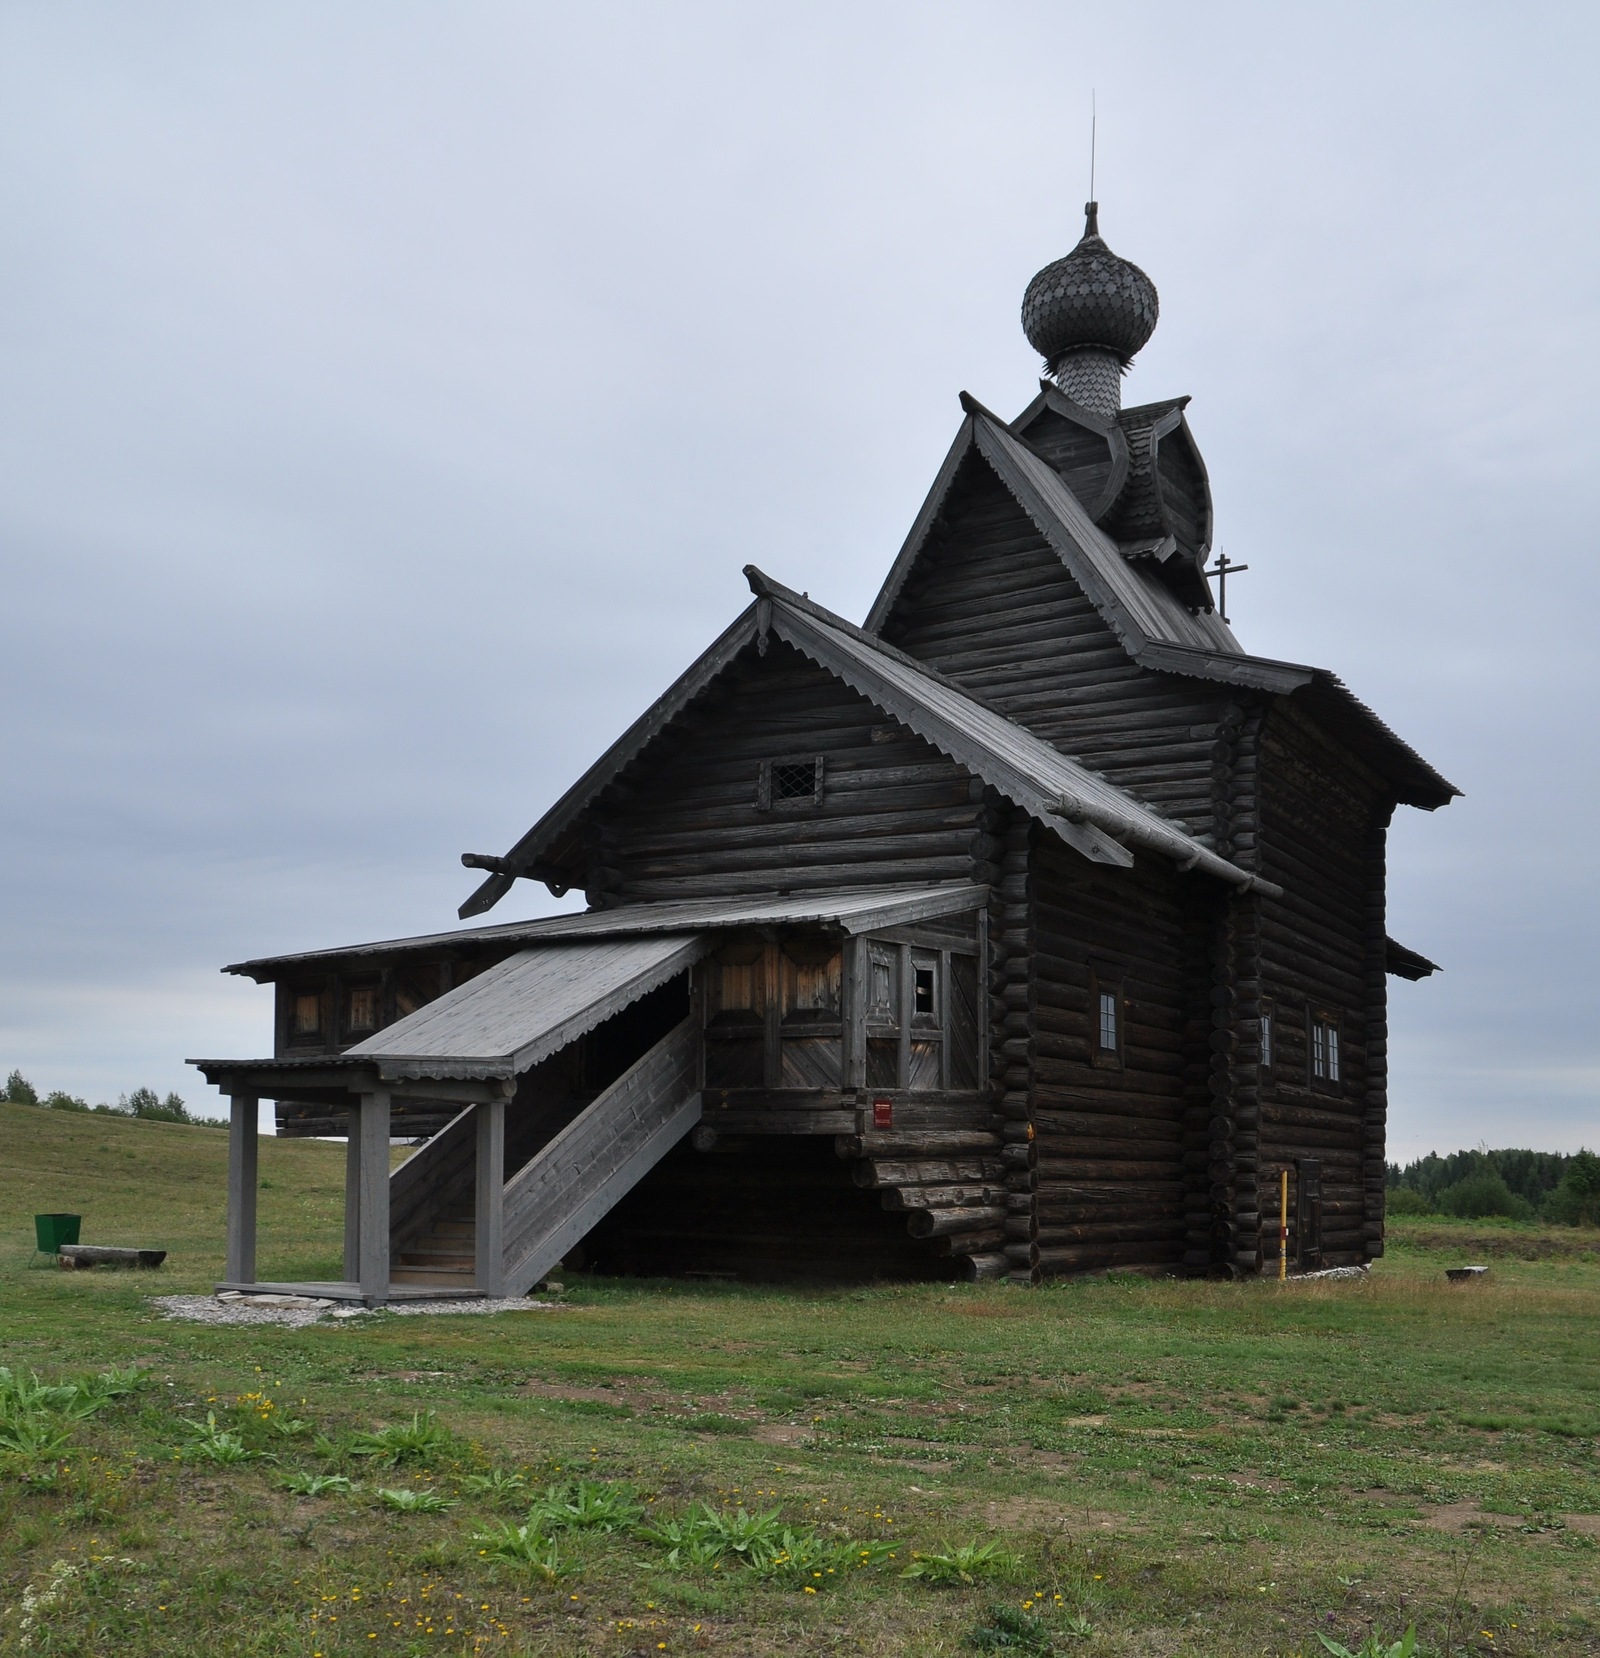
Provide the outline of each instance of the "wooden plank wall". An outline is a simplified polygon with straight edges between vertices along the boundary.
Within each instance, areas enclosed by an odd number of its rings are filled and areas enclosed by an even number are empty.
[[[1205,1205],[1205,1167],[1193,1167],[1195,1116],[1207,1121],[1206,948],[1215,935],[1216,897],[1209,884],[1145,857],[1130,871],[1090,865],[1049,836],[1037,835],[1031,853],[1033,1100],[1038,1257],[1045,1274],[1118,1266],[1182,1270],[1190,1250],[1194,1193]],[[1120,1067],[1095,1063],[1091,976],[1123,987],[1124,1040]]]
[[[1306,1157],[1322,1164],[1324,1265],[1356,1264],[1381,1249],[1382,1128],[1385,1109],[1386,982],[1383,976],[1382,831],[1393,805],[1380,780],[1284,700],[1271,707],[1262,732],[1260,823],[1262,871],[1286,890],[1282,899],[1260,901],[1260,988],[1275,1010],[1274,1065],[1262,1078],[1259,1156],[1266,1206],[1275,1209],[1278,1170]],[[1307,1015],[1321,1006],[1336,1014],[1340,1036],[1340,1081],[1336,1088],[1311,1086]]]
[[[1228,696],[1222,687],[1144,669],[1135,664],[1012,496],[986,467],[965,469],[940,530],[905,585],[883,630],[887,641],[935,666],[1003,713],[1200,833],[1211,829],[1213,742]]]
[[[590,902],[604,904],[763,891],[966,880],[993,849],[984,825],[982,793],[966,772],[781,641],[772,640],[764,658],[752,648],[658,740],[601,803]],[[756,794],[762,760],[823,754],[825,765],[822,801],[761,808]]]

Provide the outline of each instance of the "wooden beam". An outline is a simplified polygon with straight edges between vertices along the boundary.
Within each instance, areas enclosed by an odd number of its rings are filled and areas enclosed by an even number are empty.
[[[377,1090],[361,1095],[359,1117],[359,1278],[363,1299],[370,1304],[381,1304],[388,1299],[390,1268],[390,1172],[389,1168],[390,1100],[387,1091]]]
[[[357,1121],[350,1124],[347,1139],[343,1257],[343,1276],[345,1281],[355,1283],[360,1279],[360,1221],[361,1205],[359,1112],[352,1112]]]
[[[505,1107],[503,1100],[476,1106],[475,1284],[485,1295],[497,1297],[503,1294],[504,1270]]]
[[[259,1131],[259,1098],[254,1092],[231,1092],[228,1184],[226,1275],[230,1282],[249,1283],[255,1280]]]

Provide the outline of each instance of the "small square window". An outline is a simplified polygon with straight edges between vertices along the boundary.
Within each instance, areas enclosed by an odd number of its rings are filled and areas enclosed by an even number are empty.
[[[376,1029],[378,1019],[378,991],[376,987],[352,988],[349,994],[348,1028],[355,1031]]]
[[[314,1036],[321,1032],[321,998],[317,992],[297,993],[293,1000],[292,1031],[296,1036]]]
[[[759,767],[757,808],[765,810],[777,807],[793,808],[806,805],[821,805],[824,765],[822,756],[800,757],[763,761]]]

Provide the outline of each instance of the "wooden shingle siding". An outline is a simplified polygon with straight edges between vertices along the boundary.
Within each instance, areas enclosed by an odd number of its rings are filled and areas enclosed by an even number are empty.
[[[973,867],[982,813],[969,774],[790,648],[774,640],[764,658],[750,651],[724,682],[724,693],[691,706],[667,744],[652,747],[628,773],[627,799],[611,807],[598,831],[594,896],[609,904],[792,888],[811,889],[967,879]],[[757,782],[761,760],[798,752],[820,754],[825,768],[821,803],[788,809],[758,805]]]
[[[1355,1264],[1381,1248],[1381,1127],[1386,1111],[1384,1070],[1386,983],[1383,973],[1382,831],[1393,805],[1379,781],[1336,743],[1285,705],[1272,708],[1263,730],[1260,802],[1261,871],[1285,889],[1282,898],[1260,900],[1261,992],[1275,1003],[1275,1063],[1262,1085],[1260,1136],[1261,1204],[1269,1237],[1277,1219],[1278,1171],[1304,1160],[1319,1160],[1322,1180],[1322,1259],[1325,1265]],[[1339,1034],[1339,1079],[1336,1085],[1310,1079],[1309,1022],[1324,1012],[1334,1017]],[[1301,1240],[1291,1237],[1292,1261]]]

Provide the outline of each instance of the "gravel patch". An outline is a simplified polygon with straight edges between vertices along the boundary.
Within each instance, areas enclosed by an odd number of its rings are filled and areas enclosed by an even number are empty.
[[[522,1298],[482,1298],[394,1303],[385,1309],[369,1309],[355,1305],[295,1297],[266,1297],[266,1305],[242,1296],[224,1302],[212,1295],[172,1295],[150,1298],[166,1318],[212,1325],[280,1325],[298,1329],[326,1319],[342,1321],[354,1318],[378,1316],[382,1311],[402,1316],[429,1314],[478,1315],[555,1309],[558,1303]],[[273,1305],[286,1299],[306,1303],[294,1306]]]

